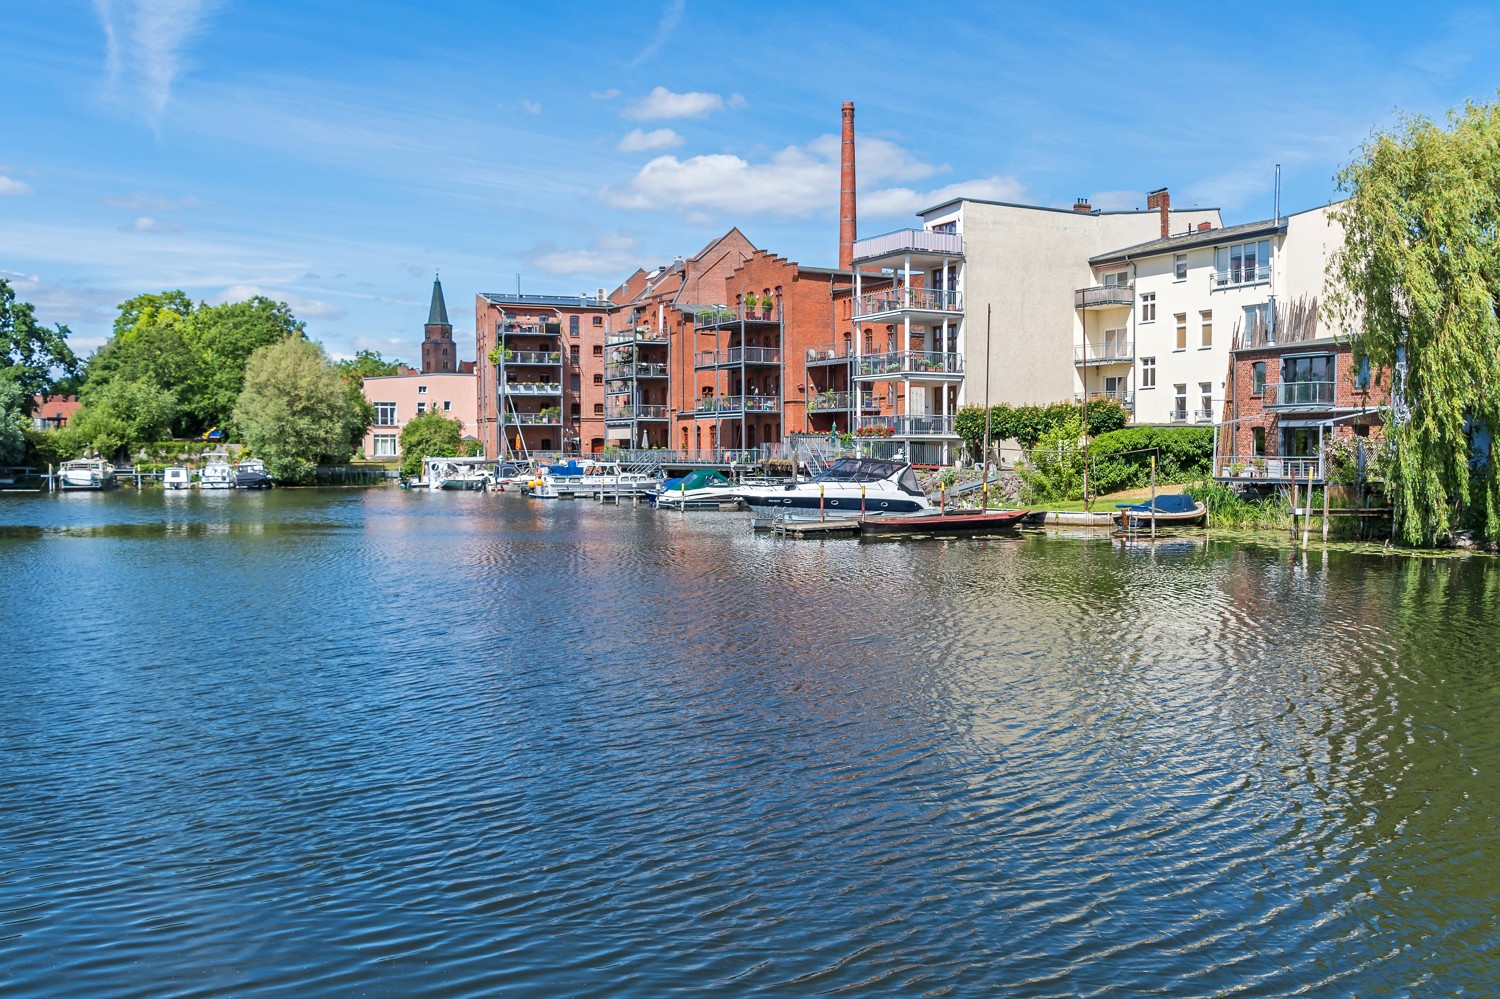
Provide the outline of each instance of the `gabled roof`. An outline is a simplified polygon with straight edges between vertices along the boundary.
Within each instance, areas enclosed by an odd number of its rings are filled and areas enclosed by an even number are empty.
[[[1200,231],[1195,231],[1155,239],[1091,257],[1089,262],[1094,265],[1119,262],[1171,252],[1180,252],[1186,249],[1215,245],[1286,232],[1287,223],[1284,217],[1280,220],[1266,220]]]

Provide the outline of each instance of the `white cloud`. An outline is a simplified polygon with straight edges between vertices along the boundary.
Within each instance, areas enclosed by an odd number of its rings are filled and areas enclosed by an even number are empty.
[[[647,132],[638,128],[630,132],[621,139],[617,147],[621,152],[636,152],[670,148],[681,145],[685,140],[671,128],[661,128]]]
[[[108,206],[141,212],[168,213],[202,206],[206,203],[192,195],[177,199],[138,192],[128,197],[114,197],[102,199],[102,203]]]
[[[636,238],[623,234],[613,234],[599,237],[586,247],[563,247],[551,242],[539,243],[526,254],[531,265],[550,274],[563,275],[614,273],[630,270],[639,265],[641,254]]]
[[[144,101],[146,118],[157,129],[170,97],[173,84],[181,69],[181,50],[190,37],[200,30],[211,0],[93,0],[105,37],[105,69],[109,86],[118,87],[125,76]],[[128,43],[122,44],[122,25],[128,21]]]
[[[605,101],[612,100],[621,96],[621,91],[615,87],[602,92],[591,92],[589,95],[592,99]]]
[[[27,184],[4,175],[0,175],[0,196],[12,195],[16,196],[32,194],[34,190]]]
[[[621,114],[625,117],[642,121],[681,118],[701,118],[724,109],[725,103],[721,95],[702,92],[675,93],[662,86],[657,86],[647,95],[630,104]]]
[[[151,233],[172,232],[179,232],[183,230],[182,224],[173,220],[161,220],[148,216],[141,216],[130,222],[119,227],[123,231]]]
[[[527,112],[533,115],[541,114],[542,109],[542,105],[527,99],[522,99],[521,104],[522,108]]]
[[[638,55],[627,64],[627,68],[633,68],[640,65],[653,56],[670,37],[681,17],[686,0],[669,0],[662,14],[655,37]]]
[[[241,302],[257,296],[286,303],[300,319],[340,319],[346,314],[344,310],[330,303],[290,293],[248,284],[235,284],[223,290],[210,300],[216,305],[231,302]]]
[[[993,176],[951,184],[934,190],[920,191],[909,188],[891,188],[870,192],[860,191],[858,211],[861,218],[885,216],[910,216],[919,211],[963,197],[979,200],[1017,202],[1021,200],[1024,193],[1024,185],[1012,178]]]

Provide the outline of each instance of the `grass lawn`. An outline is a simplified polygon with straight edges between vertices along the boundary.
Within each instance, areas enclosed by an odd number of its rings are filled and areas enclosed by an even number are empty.
[[[1132,504],[1148,502],[1152,493],[1148,486],[1095,497],[1092,502],[1092,510],[1097,513],[1112,512],[1118,504]],[[1085,510],[1083,500],[1070,500],[1068,501],[1056,501],[1038,505],[1034,508],[1052,511],[1065,511],[1080,512]],[[1157,484],[1156,495],[1180,493],[1186,488],[1186,484]]]

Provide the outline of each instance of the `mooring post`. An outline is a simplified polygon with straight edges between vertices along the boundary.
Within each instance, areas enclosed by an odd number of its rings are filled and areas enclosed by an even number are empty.
[[[1325,478],[1323,489],[1323,510],[1322,539],[1325,546],[1328,542],[1329,536],[1330,501],[1329,494],[1329,484]]]
[[[1309,464],[1307,476],[1306,491],[1307,515],[1303,519],[1301,544],[1304,550],[1307,548],[1310,530],[1310,516],[1312,509],[1312,493],[1313,470]]]

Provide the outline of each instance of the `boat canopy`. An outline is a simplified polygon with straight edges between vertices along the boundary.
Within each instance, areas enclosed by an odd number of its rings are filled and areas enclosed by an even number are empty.
[[[1189,494],[1169,494],[1155,497],[1155,512],[1164,514],[1183,513],[1189,513],[1197,509],[1197,504]],[[1134,512],[1152,512],[1152,504],[1149,502],[1135,505],[1118,504],[1121,509]]]
[[[915,473],[910,465],[888,460],[865,458],[845,458],[837,461],[826,470],[813,478],[812,482],[870,483],[893,479],[898,487],[908,494],[920,496],[924,495],[917,481]]]
[[[690,491],[707,488],[728,488],[733,486],[732,482],[722,474],[712,469],[697,469],[684,476],[665,480],[661,487],[664,492],[669,492],[685,490]]]

